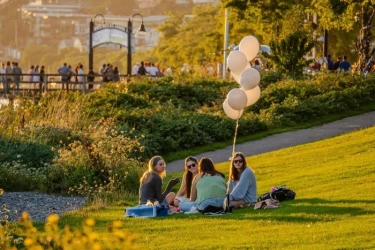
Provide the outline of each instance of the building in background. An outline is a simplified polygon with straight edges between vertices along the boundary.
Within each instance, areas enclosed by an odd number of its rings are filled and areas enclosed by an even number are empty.
[[[28,21],[29,27],[29,43],[43,44],[47,39],[50,44],[54,39],[59,48],[64,48],[73,44],[78,48],[87,47],[89,30],[89,22],[95,15],[80,14],[83,7],[79,1],[73,1],[67,0],[62,3],[57,1],[52,3],[46,3],[42,0],[39,0],[28,4],[21,7],[22,18]],[[168,17],[160,14],[153,16],[144,16],[143,21],[146,28],[146,33],[141,35],[135,32],[136,50],[149,49],[157,45],[159,34],[156,29],[158,25],[162,24]],[[122,25],[126,27],[128,20],[132,18],[131,16],[104,15],[105,22]],[[141,17],[135,17],[133,20],[133,30],[137,31],[142,21]],[[95,18],[95,24],[103,23],[102,17]]]
[[[89,25],[90,20],[94,18],[95,14],[87,14],[90,10],[89,2],[86,0],[30,0],[28,4],[14,6],[17,8],[19,16],[14,19],[9,20],[0,16],[0,27],[7,27],[7,32],[0,34],[4,38],[1,47],[0,56],[5,57],[14,57],[19,59],[21,50],[31,44],[52,44],[58,48],[75,47],[82,51],[86,50],[88,41]],[[161,3],[162,0],[138,0],[139,9],[133,11],[143,14],[144,24],[147,31],[143,34],[135,34],[136,50],[146,50],[157,46],[160,35],[156,27],[166,21],[168,17],[164,15],[147,15],[149,9],[154,7]],[[119,16],[103,13],[107,23],[119,24],[126,27],[128,20],[133,16]],[[180,5],[189,4],[218,4],[221,0],[175,0],[176,4]],[[133,30],[136,31],[141,23],[141,17],[135,16],[133,22]],[[0,7],[8,6],[9,9],[10,0],[0,0]],[[99,16],[96,20],[96,25],[103,21]]]

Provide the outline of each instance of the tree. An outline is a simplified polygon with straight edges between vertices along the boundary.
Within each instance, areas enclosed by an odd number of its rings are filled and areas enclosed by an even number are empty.
[[[184,63],[188,63],[192,65],[203,64],[207,62],[217,62],[222,55],[223,31],[223,12],[219,7],[209,6],[200,7],[194,8],[193,15],[186,16],[175,13],[169,13],[169,18],[164,24],[158,27],[158,31],[161,32],[161,36],[159,40],[159,46],[154,51],[159,58],[159,62],[163,65],[172,66],[170,65],[180,66]]]
[[[280,42],[276,41],[271,41],[270,46],[272,52],[271,56],[265,53],[264,56],[274,63],[280,72],[285,73],[289,76],[294,77],[298,77],[302,75],[303,71],[303,67],[307,66],[309,62],[304,59],[304,56],[315,46],[315,42],[309,39],[309,36],[306,32],[297,30],[293,33],[289,34],[286,38],[281,40]]]
[[[370,42],[372,38],[373,16],[375,5],[375,1],[371,0],[353,0],[349,1],[337,0],[320,0],[306,1],[272,0],[261,1],[255,0],[222,0],[225,6],[234,10],[241,15],[246,18],[254,17],[254,12],[264,20],[275,22],[279,25],[280,20],[285,19],[283,15],[296,4],[302,5],[306,13],[318,13],[319,22],[319,28],[331,31],[344,31],[348,32],[353,30],[356,26],[355,16],[361,23],[361,27],[358,41],[348,40],[348,36],[340,37],[347,43],[347,48],[344,52],[351,48],[358,50],[358,61],[354,69],[361,70],[366,67],[367,63],[373,54],[373,49]],[[274,13],[269,13],[268,10],[274,11]]]

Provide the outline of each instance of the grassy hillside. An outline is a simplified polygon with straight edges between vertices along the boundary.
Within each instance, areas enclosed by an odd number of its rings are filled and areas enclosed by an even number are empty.
[[[233,214],[214,217],[199,215],[186,215],[182,214],[152,219],[123,218],[125,207],[136,203],[123,203],[118,206],[87,210],[69,214],[62,218],[60,225],[80,225],[84,218],[91,217],[96,220],[98,229],[104,233],[107,223],[120,219],[128,230],[137,236],[136,244],[142,249],[176,248],[181,249],[372,249],[375,245],[375,226],[375,201],[374,197],[375,183],[374,161],[375,157],[375,127],[317,142],[251,157],[247,159],[256,174],[258,183],[258,195],[268,191],[274,185],[285,184],[297,193],[296,200],[284,202],[280,208],[272,210],[254,210],[250,208],[235,210]],[[228,161],[216,166],[228,176]],[[181,172],[167,177],[182,176]]]

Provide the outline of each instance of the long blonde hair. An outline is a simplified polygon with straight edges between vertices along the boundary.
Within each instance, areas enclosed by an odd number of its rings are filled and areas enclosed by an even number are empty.
[[[140,184],[141,182],[143,184],[149,177],[152,173],[156,173],[158,175],[162,178],[164,178],[166,175],[165,171],[164,171],[160,173],[155,170],[155,168],[157,164],[160,160],[162,160],[164,161],[162,157],[157,155],[158,156],[153,156],[149,161],[148,165],[148,169],[143,175],[140,180]]]

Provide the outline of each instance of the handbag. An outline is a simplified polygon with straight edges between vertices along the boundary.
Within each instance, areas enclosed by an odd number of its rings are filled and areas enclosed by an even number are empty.
[[[254,208],[255,210],[258,209],[267,209],[278,208],[280,205],[279,201],[274,199],[265,199],[267,200],[260,201],[255,204]]]

